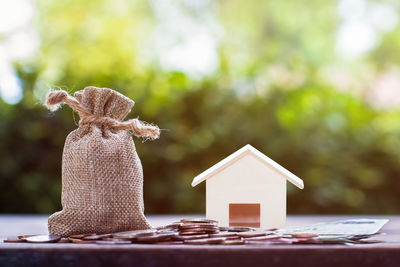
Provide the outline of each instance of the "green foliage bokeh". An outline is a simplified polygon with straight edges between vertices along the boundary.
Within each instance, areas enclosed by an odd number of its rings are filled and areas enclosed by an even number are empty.
[[[51,213],[60,209],[62,148],[67,134],[77,127],[78,117],[67,106],[52,114],[42,106],[43,97],[48,88],[58,86],[72,93],[89,85],[112,88],[132,98],[136,103],[130,115],[158,125],[163,129],[160,140],[142,143],[138,138],[134,140],[144,168],[144,192],[146,213],[204,213],[205,205],[204,184],[193,189],[190,185],[193,177],[243,146],[249,143],[303,179],[305,183],[304,191],[288,186],[288,213],[397,213],[400,209],[400,110],[395,108],[385,109],[376,108],[362,96],[341,90],[321,77],[321,70],[330,66],[350,66],[335,58],[335,34],[339,21],[335,12],[337,1],[221,1],[210,8],[223,29],[218,46],[218,68],[214,73],[197,78],[182,71],[164,69],[154,55],[143,61],[143,50],[151,54],[152,41],[149,37],[158,22],[151,5],[145,1],[53,1],[39,0],[37,4],[37,14],[35,25],[40,35],[40,50],[32,61],[14,63],[23,85],[24,97],[18,104],[10,105],[0,100],[0,213]],[[364,56],[350,71],[356,78],[358,68],[369,66],[375,75],[385,71],[387,67],[399,64],[400,39],[397,28],[383,36],[381,44]],[[114,3],[124,3],[123,7]]]

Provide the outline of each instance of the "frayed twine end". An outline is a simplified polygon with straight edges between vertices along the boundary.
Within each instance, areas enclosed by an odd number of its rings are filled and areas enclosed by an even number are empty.
[[[59,108],[62,103],[64,103],[68,95],[68,93],[63,90],[57,90],[55,91],[50,91],[47,93],[44,105],[51,111],[53,112],[55,111]]]
[[[159,138],[160,136],[160,130],[157,126],[153,125],[147,125],[149,133],[148,136],[151,140],[155,140]]]
[[[160,130],[158,126],[141,121],[138,119],[132,119],[125,122],[123,123],[127,126],[128,130],[131,130],[135,136],[145,138],[147,138],[151,140],[155,140],[159,138],[160,134]]]

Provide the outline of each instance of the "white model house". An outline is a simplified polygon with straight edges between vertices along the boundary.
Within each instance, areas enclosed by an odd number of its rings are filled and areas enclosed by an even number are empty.
[[[248,226],[268,229],[281,227],[285,225],[286,217],[286,179],[302,190],[305,187],[302,180],[250,145],[247,145],[242,148],[194,178],[192,184],[193,187],[206,180],[206,217],[218,221],[220,226]]]

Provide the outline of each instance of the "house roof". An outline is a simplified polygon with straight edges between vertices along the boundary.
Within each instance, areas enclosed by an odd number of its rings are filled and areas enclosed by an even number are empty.
[[[269,166],[273,168],[278,172],[284,176],[290,182],[302,190],[304,186],[303,180],[298,177],[274,161],[255,148],[249,144],[247,145],[243,147],[229,156],[208,169],[194,178],[192,182],[192,187],[193,187],[210,178],[227,167],[235,162],[244,156],[248,154],[252,154],[259,159],[264,163]]]

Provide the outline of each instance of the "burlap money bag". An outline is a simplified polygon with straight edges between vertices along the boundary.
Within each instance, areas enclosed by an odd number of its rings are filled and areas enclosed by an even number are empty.
[[[153,139],[159,138],[159,127],[146,124],[136,119],[122,121],[130,111],[134,104],[132,100],[115,91],[105,88],[88,87],[75,93],[73,98],[64,91],[50,91],[47,95],[45,105],[52,111],[56,110],[60,104],[66,103],[80,115],[79,127],[68,135],[65,142],[62,161],[62,210],[51,215],[48,220],[49,233],[64,236],[82,233],[109,233],[130,230],[151,228],[144,215],[143,192],[143,174],[141,162],[137,154],[131,135]]]

